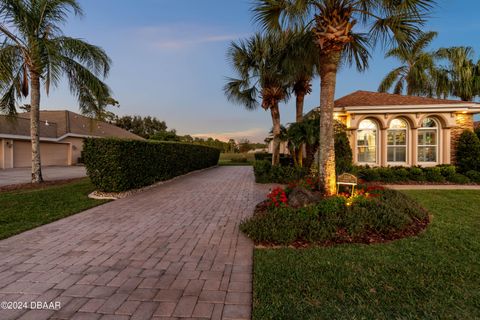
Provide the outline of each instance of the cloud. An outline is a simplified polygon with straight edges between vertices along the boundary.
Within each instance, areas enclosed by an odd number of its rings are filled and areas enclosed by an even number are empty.
[[[139,28],[136,33],[140,37],[145,39],[149,44],[158,49],[165,50],[179,50],[210,43],[226,42],[238,39],[247,36],[245,34],[225,32],[224,30],[217,30],[220,28],[180,24],[174,24],[168,25],[150,27]]]
[[[253,128],[245,130],[241,131],[223,132],[200,133],[191,135],[192,137],[205,138],[209,138],[209,137],[223,141],[228,142],[229,139],[241,140],[242,139],[247,139],[253,142],[263,142],[265,138],[266,138],[268,134],[266,130],[261,128]]]

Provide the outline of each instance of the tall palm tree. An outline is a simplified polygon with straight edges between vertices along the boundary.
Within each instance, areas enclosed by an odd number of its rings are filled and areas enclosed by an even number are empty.
[[[291,86],[291,92],[296,96],[296,123],[301,123],[303,119],[305,97],[312,93],[312,81],[317,75],[318,57],[319,55],[318,50],[313,41],[313,32],[303,29],[288,32],[289,37],[286,43],[285,58],[282,62],[286,63],[284,68],[288,75]],[[295,145],[292,155],[294,156],[295,164],[299,166],[303,166],[303,154],[304,144]]]
[[[64,75],[67,79],[72,93],[77,97],[81,109],[88,108],[88,101],[92,101],[95,96],[110,96],[110,88],[98,78],[108,75],[111,61],[105,52],[99,47],[89,44],[82,40],[64,36],[60,27],[67,21],[68,14],[82,15],[81,7],[76,0],[0,0],[0,36],[1,40],[0,55],[0,109],[12,113],[16,112],[16,102],[30,96],[30,112],[32,155],[32,183],[39,183],[43,181],[41,169],[39,130],[39,114],[42,85],[48,95],[51,87],[55,87]]]
[[[450,48],[442,48],[437,51],[435,55],[441,62],[445,61],[446,65],[438,68],[436,80],[436,92],[438,96],[447,97],[450,95],[458,97],[463,101],[472,101],[476,96],[480,95],[480,61],[476,63],[473,61],[474,51],[472,47],[452,47]]]
[[[368,47],[372,47],[380,42],[384,44],[393,43],[403,43],[407,42],[420,32],[420,27],[424,22],[425,16],[436,0],[401,0],[397,1],[385,0],[257,0],[254,8],[255,18],[266,30],[274,30],[304,27],[311,28],[314,34],[314,40],[320,51],[319,58],[319,71],[321,82],[320,104],[321,108],[320,127],[320,145],[319,164],[320,186],[327,195],[335,194],[336,187],[334,140],[334,121],[333,114],[337,71],[343,60],[352,65],[354,61],[360,71],[366,67],[369,56]],[[367,35],[355,30],[368,31]]]
[[[263,35],[259,33],[245,40],[231,43],[228,53],[228,58],[237,75],[237,78],[229,78],[227,83],[224,88],[224,92],[230,101],[243,105],[249,110],[255,110],[260,106],[266,110],[270,110],[273,126],[274,145],[272,159],[272,165],[279,165],[281,124],[280,119],[279,103],[288,98],[288,79],[282,69],[282,65],[281,60],[284,56],[283,51],[285,47],[285,40],[283,35],[277,34]]]
[[[425,51],[437,35],[437,32],[427,32],[420,35],[411,46],[398,46],[388,51],[385,58],[396,58],[401,62],[401,66],[388,73],[381,83],[378,89],[379,92],[386,92],[393,88],[394,94],[403,94],[405,87],[407,95],[433,96],[433,84],[432,77],[434,73],[434,58],[432,53]]]

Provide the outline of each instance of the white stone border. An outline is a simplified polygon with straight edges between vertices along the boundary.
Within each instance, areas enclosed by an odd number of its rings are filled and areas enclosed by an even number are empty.
[[[94,191],[88,195],[89,198],[99,200],[117,200],[126,198],[132,195],[152,189],[159,186],[187,176],[195,173],[199,173],[208,170],[219,167],[219,165],[214,166],[190,172],[183,175],[177,176],[171,179],[163,181],[160,181],[151,185],[144,187],[116,193],[114,192],[108,192]]]

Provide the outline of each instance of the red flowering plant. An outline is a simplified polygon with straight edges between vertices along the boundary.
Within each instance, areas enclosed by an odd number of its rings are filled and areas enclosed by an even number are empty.
[[[319,182],[318,178],[307,177],[305,178],[297,181],[291,182],[286,186],[285,192],[288,194],[294,189],[297,187],[302,187],[308,190],[313,192],[318,191]]]
[[[282,188],[281,187],[277,187],[270,192],[267,197],[268,199],[268,203],[269,207],[275,208],[282,207],[288,207],[288,200],[286,191]]]

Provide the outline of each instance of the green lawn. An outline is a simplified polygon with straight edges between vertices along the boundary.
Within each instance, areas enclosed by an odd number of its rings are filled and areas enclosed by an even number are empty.
[[[88,198],[87,195],[95,189],[88,178],[62,185],[47,187],[41,189],[20,191],[6,192],[0,193],[0,240],[41,225],[49,223],[101,204],[106,202]]]
[[[480,191],[406,191],[433,213],[433,221],[426,232],[418,237],[377,245],[346,245],[335,247],[297,250],[291,249],[260,249],[255,252],[254,273],[254,319],[480,319]]]
[[[220,156],[219,165],[224,166],[251,166],[255,159],[255,155],[252,153],[221,153]]]

